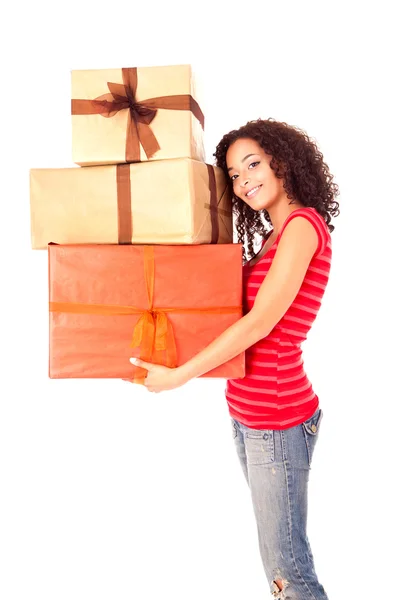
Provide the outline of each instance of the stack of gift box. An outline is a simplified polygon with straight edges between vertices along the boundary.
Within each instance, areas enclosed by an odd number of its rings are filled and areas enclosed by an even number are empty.
[[[143,384],[146,371],[130,363],[129,358],[135,356],[147,361],[172,367],[181,365],[204,348],[242,316],[242,246],[233,242],[231,198],[226,179],[221,169],[205,163],[203,142],[204,118],[196,96],[195,76],[189,64],[173,66],[72,71],[72,158],[77,167],[54,169],[30,169],[30,184],[32,248],[48,250],[49,280],[49,377],[54,378],[120,378]],[[241,378],[245,371],[243,353],[203,375],[207,377]]]

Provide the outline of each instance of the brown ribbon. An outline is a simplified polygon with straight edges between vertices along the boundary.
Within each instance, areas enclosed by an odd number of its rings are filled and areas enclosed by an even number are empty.
[[[132,222],[131,199],[130,164],[122,164],[117,166],[116,170],[117,190],[118,216],[118,244],[132,244]]]
[[[196,100],[189,94],[163,96],[137,101],[136,96],[138,82],[137,67],[133,68],[122,68],[122,74],[123,84],[106,82],[110,93],[99,96],[93,100],[77,99],[71,99],[71,115],[89,115],[98,114],[107,118],[115,116],[119,111],[127,109],[129,111],[127,125],[125,156],[126,162],[140,162],[140,143],[142,146],[149,160],[160,148],[157,140],[149,125],[156,115],[157,109],[176,110],[190,110],[204,128],[204,116]]]
[[[118,164],[116,168],[117,194],[118,214],[118,244],[132,244],[132,222],[131,199],[130,164]],[[207,165],[210,194],[210,204],[206,203],[205,207],[209,209],[211,214],[211,244],[218,244],[219,234],[219,224],[218,213],[227,215],[227,212],[217,206],[225,193],[226,187],[219,201],[218,199],[215,173],[214,169],[211,165]]]
[[[209,179],[210,197],[210,211],[212,232],[211,235],[211,244],[218,244],[219,232],[218,205],[216,180],[213,166],[207,164],[208,175]]]

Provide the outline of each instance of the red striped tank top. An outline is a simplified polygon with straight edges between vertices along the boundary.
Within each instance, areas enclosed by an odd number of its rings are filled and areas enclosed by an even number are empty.
[[[258,291],[273,261],[280,238],[286,226],[293,218],[302,217],[312,223],[318,235],[318,247],[311,261],[297,296],[285,314],[268,335],[257,342],[246,350],[246,374],[244,378],[227,380],[226,397],[230,416],[248,427],[256,429],[284,429],[298,425],[309,418],[318,409],[319,401],[304,370],[301,346],[317,315],[325,291],[329,276],[332,252],[330,232],[323,218],[314,208],[304,207],[294,210],[287,218],[275,242],[258,262],[252,266],[245,264],[243,268],[243,293],[244,315],[252,309]]]

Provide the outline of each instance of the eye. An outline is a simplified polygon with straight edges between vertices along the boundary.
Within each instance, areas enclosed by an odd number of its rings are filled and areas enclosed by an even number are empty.
[[[254,162],[253,162],[249,164],[249,168],[254,168],[260,164],[260,161],[256,161]]]
[[[234,181],[238,176],[239,175],[234,175],[230,177],[231,181]]]

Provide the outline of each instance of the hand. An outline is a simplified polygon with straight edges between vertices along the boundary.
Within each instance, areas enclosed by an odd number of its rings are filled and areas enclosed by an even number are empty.
[[[144,384],[149,391],[154,392],[160,392],[174,389],[183,385],[186,382],[180,377],[180,373],[177,368],[170,368],[160,365],[149,363],[137,358],[130,358],[130,362],[135,365],[145,369],[148,371]]]

